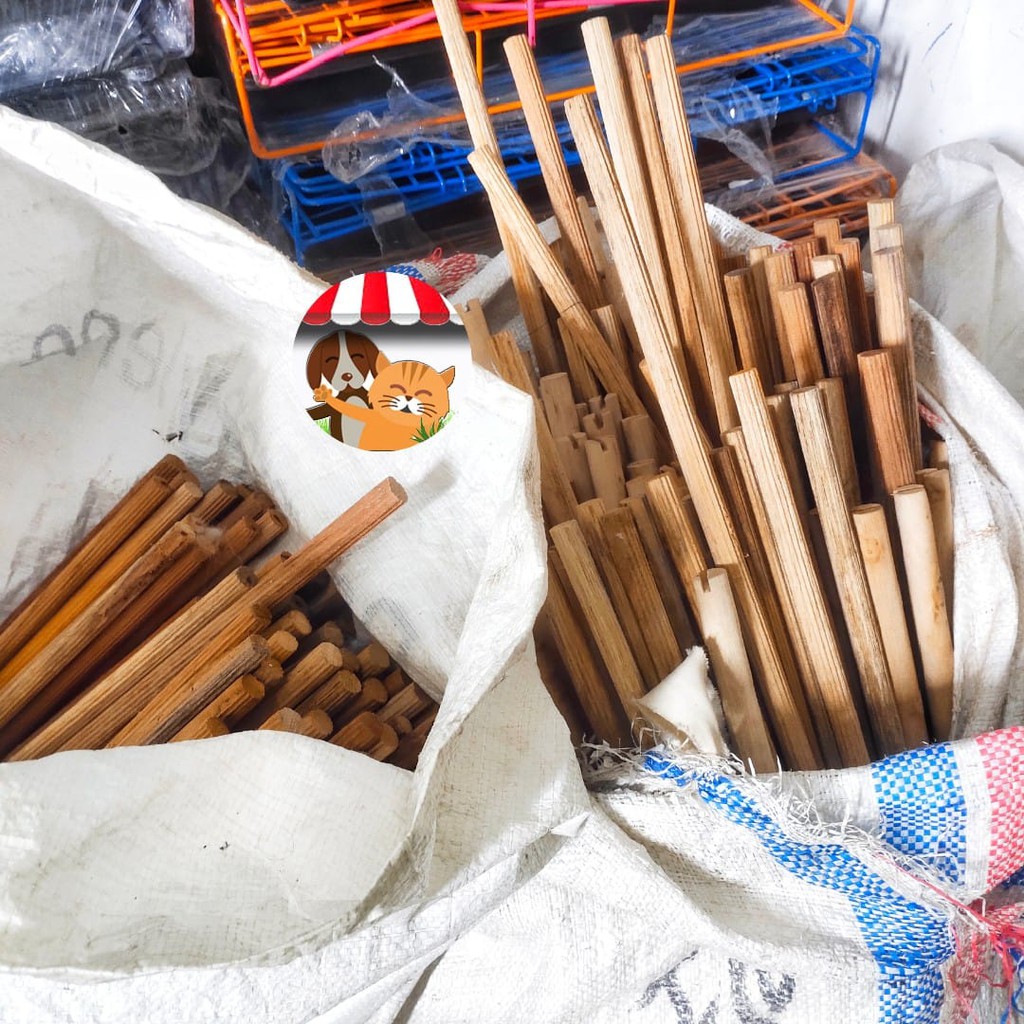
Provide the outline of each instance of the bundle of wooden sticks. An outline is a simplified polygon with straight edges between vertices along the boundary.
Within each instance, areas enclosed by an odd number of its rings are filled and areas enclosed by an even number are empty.
[[[743,255],[724,256],[709,232],[670,39],[613,38],[603,17],[582,25],[602,120],[586,95],[564,103],[596,209],[573,191],[530,47],[522,36],[504,44],[562,237],[549,246],[506,175],[454,0],[434,1],[476,149],[470,161],[490,197],[539,372],[509,335],[491,333],[478,306],[464,311],[474,350],[509,381],[535,397],[544,511],[551,537],[549,598],[537,632],[538,649],[551,692],[572,725],[614,742],[626,738],[639,700],[677,664],[697,636],[706,646],[736,752],[760,770],[850,766],[948,735],[951,725],[953,662],[951,631],[952,540],[949,477],[938,440],[928,446],[931,469],[925,467],[901,233],[888,200],[870,207],[874,294],[865,292],[858,241],[843,238],[837,221],[821,221],[812,236],[782,248],[758,247]]]
[[[61,751],[200,739],[248,729],[273,729],[303,733],[412,769],[437,711],[433,701],[408,678],[377,642],[351,651],[352,617],[326,570],[329,564],[405,502],[404,491],[392,480],[385,480],[295,554],[282,551],[250,567],[289,527],[267,493],[221,480],[204,493],[195,477],[178,458],[169,455],[152,468],[0,627],[0,757],[23,761]]]

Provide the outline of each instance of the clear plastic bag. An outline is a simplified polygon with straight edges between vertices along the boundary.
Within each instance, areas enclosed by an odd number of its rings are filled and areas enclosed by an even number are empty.
[[[0,6],[0,96],[7,97],[48,84],[133,68],[161,69],[168,60],[189,56],[194,44],[194,14],[192,0],[5,0]]]

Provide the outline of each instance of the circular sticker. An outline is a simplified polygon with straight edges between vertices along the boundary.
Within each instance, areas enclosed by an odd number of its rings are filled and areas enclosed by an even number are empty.
[[[315,425],[340,442],[368,451],[393,451],[415,447],[439,434],[457,414],[459,386],[466,376],[470,357],[467,335],[457,312],[438,291],[418,278],[384,271],[355,276],[327,289],[308,309],[297,331],[295,341],[296,360],[305,376],[308,413]]]

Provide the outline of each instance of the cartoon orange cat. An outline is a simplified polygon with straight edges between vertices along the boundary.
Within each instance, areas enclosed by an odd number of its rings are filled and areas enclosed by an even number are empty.
[[[427,364],[414,360],[390,361],[381,353],[377,363],[375,376],[369,390],[370,409],[335,398],[330,387],[322,386],[315,388],[313,395],[315,401],[325,403],[342,415],[365,424],[357,446],[362,450],[393,451],[408,448],[437,432],[450,410],[448,390],[454,380],[455,368],[451,367],[439,373]]]

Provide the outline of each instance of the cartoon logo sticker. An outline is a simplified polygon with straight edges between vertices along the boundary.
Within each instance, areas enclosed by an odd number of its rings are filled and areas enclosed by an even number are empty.
[[[304,361],[308,413],[313,421],[333,438],[366,451],[393,451],[411,448],[437,435],[455,415],[453,398],[459,363],[464,375],[469,355],[468,341],[458,313],[433,287],[416,278],[392,272],[376,272],[352,277],[326,290],[311,306],[300,325],[295,340],[297,356]]]

